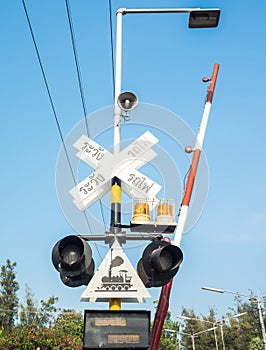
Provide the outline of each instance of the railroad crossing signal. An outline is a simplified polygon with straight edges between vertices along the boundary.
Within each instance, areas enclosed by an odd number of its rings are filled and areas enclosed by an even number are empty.
[[[160,287],[166,285],[176,274],[183,259],[183,255],[180,248],[171,244],[167,241],[158,239],[156,239],[146,247],[143,253],[142,257],[139,261],[137,266],[137,270],[140,277],[144,284],[147,288],[152,287]]]
[[[161,186],[137,170],[158,155],[150,148],[158,142],[157,138],[147,131],[118,154],[114,155],[94,141],[84,135],[73,145],[78,151],[77,156],[93,168],[97,170],[82,181],[76,186],[69,191],[74,198],[73,202],[81,211],[85,210],[105,194],[111,189],[111,180],[115,177],[119,178],[122,182],[122,189],[129,197],[146,198],[153,199],[154,206],[157,201],[155,197],[160,190]]]
[[[146,263],[146,254],[142,256],[144,274],[137,272],[132,266],[121,246],[122,242],[115,239],[107,255],[94,276],[94,264],[90,247],[83,238],[75,236],[69,236],[57,242],[53,249],[52,258],[55,268],[59,271],[62,282],[72,288],[83,284],[88,286],[81,297],[81,301],[107,301],[113,298],[118,298],[123,302],[141,302],[150,295],[145,287],[158,286],[158,275],[150,273]],[[149,201],[150,210],[159,202],[155,197],[162,187],[157,183],[140,173],[138,169],[158,155],[151,148],[159,141],[148,130],[118,154],[113,154],[88,137],[83,135],[75,142],[74,146],[78,151],[76,155],[96,171],[70,190],[70,194],[73,196],[75,204],[82,212],[111,189],[111,181],[115,177],[121,180],[122,188],[126,194],[134,198],[141,197]],[[152,246],[157,245],[152,250],[152,255],[158,255],[154,262],[164,267],[165,257],[175,253],[174,248],[179,249],[163,242],[159,244],[153,242],[145,249],[144,254]],[[171,255],[173,266],[168,267],[172,269],[170,275],[174,276],[178,269],[176,259]],[[166,268],[162,267],[164,274],[160,274],[163,278],[163,283],[167,280]],[[148,278],[150,283],[145,283]],[[151,269],[155,268],[151,264]]]
[[[94,273],[94,261],[92,258],[92,252],[90,247],[85,240],[77,236],[71,235],[58,241],[54,247],[52,253],[52,261],[54,266],[60,274],[60,278],[64,284],[70,287],[78,287],[82,285],[87,285],[91,279]]]

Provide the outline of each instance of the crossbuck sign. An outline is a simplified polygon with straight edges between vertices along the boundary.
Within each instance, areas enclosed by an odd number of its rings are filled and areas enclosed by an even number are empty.
[[[73,146],[78,150],[77,156],[95,170],[91,175],[86,178],[69,191],[72,196],[74,204],[82,211],[86,210],[90,206],[98,200],[111,189],[111,182],[112,178],[116,177],[120,179],[122,183],[122,190],[129,196],[133,198],[145,198],[150,200],[155,205],[158,201],[155,197],[160,190],[161,186],[137,170],[158,155],[152,150],[152,146],[156,144],[159,140],[148,131],[147,131],[123,150],[115,155],[91,139],[84,135],[79,138]]]

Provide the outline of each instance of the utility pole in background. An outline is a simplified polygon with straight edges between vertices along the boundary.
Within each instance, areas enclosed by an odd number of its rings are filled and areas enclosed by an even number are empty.
[[[255,303],[257,306],[259,316],[260,326],[262,334],[262,338],[264,346],[264,350],[266,350],[266,338],[265,327],[264,323],[263,318],[261,303],[262,301],[266,301],[266,297],[265,296],[261,298],[257,290],[257,296],[251,297],[250,299],[250,296],[242,294],[238,292],[230,291],[222,289],[215,288],[209,287],[202,287],[203,290],[219,293],[223,294],[224,293],[236,295],[241,297],[245,297],[248,298],[251,303]]]

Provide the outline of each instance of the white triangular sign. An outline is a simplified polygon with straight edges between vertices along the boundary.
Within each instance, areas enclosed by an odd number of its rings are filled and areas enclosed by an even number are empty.
[[[81,296],[81,301],[100,302],[107,302],[113,298],[117,298],[121,299],[121,302],[144,302],[144,298],[149,298],[150,295],[127,257],[118,241],[115,240],[109,251],[85,290]]]

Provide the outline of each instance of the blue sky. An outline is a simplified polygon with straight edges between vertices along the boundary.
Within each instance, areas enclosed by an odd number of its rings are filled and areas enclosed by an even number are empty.
[[[211,75],[214,63],[220,63],[220,70],[204,147],[208,168],[208,195],[205,207],[198,221],[183,238],[182,247],[185,259],[174,283],[170,306],[173,316],[181,312],[181,307],[192,308],[199,314],[207,314],[209,306],[215,306],[219,315],[233,305],[233,297],[202,291],[201,287],[206,285],[248,294],[251,289],[265,295],[266,272],[264,266],[266,216],[265,157],[264,153],[266,92],[264,84],[266,51],[265,47],[266,29],[264,18],[266,3],[256,0],[251,5],[241,1],[227,2],[223,1],[125,0],[112,0],[113,35],[115,40],[115,13],[118,8],[156,7],[218,7],[222,10],[218,29],[203,30],[187,29],[187,15],[129,15],[124,17],[123,68],[123,90],[135,91],[141,103],[154,105],[166,110],[162,124],[167,128],[169,114],[175,113],[196,133],[202,115],[207,85],[201,82],[201,77]],[[79,303],[83,288],[71,289],[62,284],[50,260],[51,249],[57,240],[69,234],[77,233],[61,210],[56,191],[55,176],[61,142],[41,74],[21,2],[1,2],[0,21],[1,50],[0,61],[1,91],[1,169],[1,229],[0,264],[4,264],[7,258],[17,262],[17,275],[21,288],[20,295],[22,299],[26,282],[39,300],[54,295],[59,297],[59,306],[81,310],[85,308],[107,308],[107,304],[99,305]],[[63,134],[65,139],[83,118],[65,5],[64,1],[39,1],[27,0],[27,6]],[[88,114],[89,128],[112,127],[112,114],[109,121],[102,119],[102,110],[113,104],[110,32],[108,1],[78,0],[70,3]],[[180,184],[189,166],[189,158],[180,147],[175,149],[166,135],[151,127],[150,117],[142,114],[135,112],[137,122],[147,123],[160,140],[164,149],[171,149],[171,157],[176,158]],[[128,124],[123,125],[122,138],[139,136],[144,129]],[[143,245],[126,249],[135,267],[144,247]],[[151,300],[159,298],[159,289],[151,289],[152,299],[145,305],[133,305],[125,307],[153,308]],[[108,147],[113,142],[110,130],[98,137]],[[97,265],[102,261],[93,246]],[[172,135],[179,135],[180,129],[172,127]],[[104,215],[108,226],[109,214],[106,208]],[[196,182],[196,188],[201,191],[202,182]],[[99,247],[103,255],[107,248]],[[173,177],[164,180],[174,183]],[[152,170],[148,168],[149,176],[153,175]],[[84,173],[92,170],[84,168]]]

